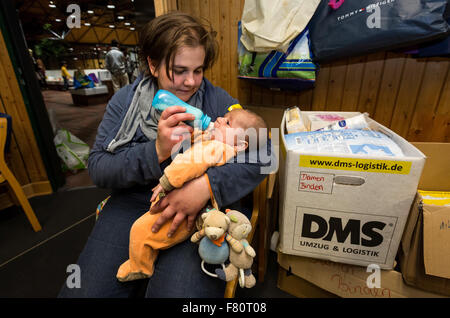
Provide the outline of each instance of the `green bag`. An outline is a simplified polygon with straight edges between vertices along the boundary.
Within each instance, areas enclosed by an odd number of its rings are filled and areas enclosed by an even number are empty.
[[[90,150],[90,147],[84,142],[65,129],[59,129],[56,133],[54,139],[54,143],[56,147],[57,152],[62,161],[64,170],[79,170],[87,168],[87,162]]]

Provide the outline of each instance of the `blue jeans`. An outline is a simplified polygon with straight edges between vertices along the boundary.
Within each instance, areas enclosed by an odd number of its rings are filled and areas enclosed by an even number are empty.
[[[201,260],[198,253],[198,245],[187,240],[166,250],[160,251],[156,262],[153,276],[148,279],[121,283],[116,278],[116,274],[120,265],[129,258],[129,235],[131,227],[135,220],[148,211],[152,187],[146,187],[146,190],[129,190],[113,194],[104,207],[77,262],[80,268],[81,288],[68,288],[64,283],[58,297],[74,297],[78,298],[87,297],[133,297],[141,290],[146,288],[145,297],[173,297],[196,298],[223,297],[226,283],[218,278],[213,278],[203,273],[200,266]]]

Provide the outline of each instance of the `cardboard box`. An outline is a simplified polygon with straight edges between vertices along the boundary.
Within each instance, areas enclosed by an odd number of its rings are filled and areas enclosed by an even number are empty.
[[[368,279],[373,284],[372,276],[375,271],[369,271],[364,267],[339,263],[316,259],[278,253],[278,263],[285,271],[285,277],[279,275],[279,287],[284,290],[298,297],[330,297],[329,293],[344,298],[439,298],[443,296],[411,287],[404,283],[402,277],[402,273],[392,270],[380,270],[379,288],[374,287],[369,288],[367,283]],[[293,281],[301,283],[297,286],[287,283]],[[304,280],[316,286],[316,288],[306,284]],[[292,275],[286,276],[287,272]]]
[[[377,264],[384,269],[392,269],[406,221],[412,204],[425,160],[425,156],[416,148],[400,136],[369,118],[367,120],[370,128],[384,133],[392,139],[402,150],[404,157],[308,152],[296,150],[290,150],[286,147],[285,132],[285,118],[283,117],[280,133],[281,152],[284,160],[280,160],[280,239],[279,250],[283,253],[331,260],[332,261],[366,266],[370,264]],[[339,112],[335,113],[347,118],[361,113],[352,112]],[[303,112],[304,116],[319,112]]]
[[[304,279],[289,272],[280,266],[279,265],[278,276],[277,287],[282,290],[290,294],[299,298],[338,298],[339,296],[333,294],[311,283]]]
[[[399,255],[399,261],[403,277],[406,283],[430,291],[450,296],[450,207],[421,204],[421,195],[417,194],[408,219],[402,239]],[[437,191],[450,191],[450,143],[413,143],[428,157],[418,186],[420,190]]]

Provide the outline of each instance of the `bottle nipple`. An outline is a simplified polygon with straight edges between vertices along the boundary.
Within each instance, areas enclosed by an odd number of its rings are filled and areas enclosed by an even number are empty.
[[[205,130],[205,132],[212,132],[214,129],[214,122],[211,122]]]

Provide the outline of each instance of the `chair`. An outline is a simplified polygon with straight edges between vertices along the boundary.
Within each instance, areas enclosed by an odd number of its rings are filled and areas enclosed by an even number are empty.
[[[253,192],[253,208],[251,220],[252,229],[247,238],[247,242],[251,242],[258,226],[258,246],[256,258],[258,271],[258,282],[263,282],[266,270],[268,245],[267,241],[268,214],[268,202],[272,197],[276,177],[276,173],[272,173],[265,178],[255,189]],[[226,283],[224,298],[234,298],[235,292],[238,282],[238,278]]]
[[[14,194],[25,213],[35,232],[40,231],[42,228],[22,188],[14,175],[8,167],[5,160],[5,147],[7,139],[8,133],[8,120],[4,117],[0,117],[0,183],[7,182],[9,187],[13,190]]]

